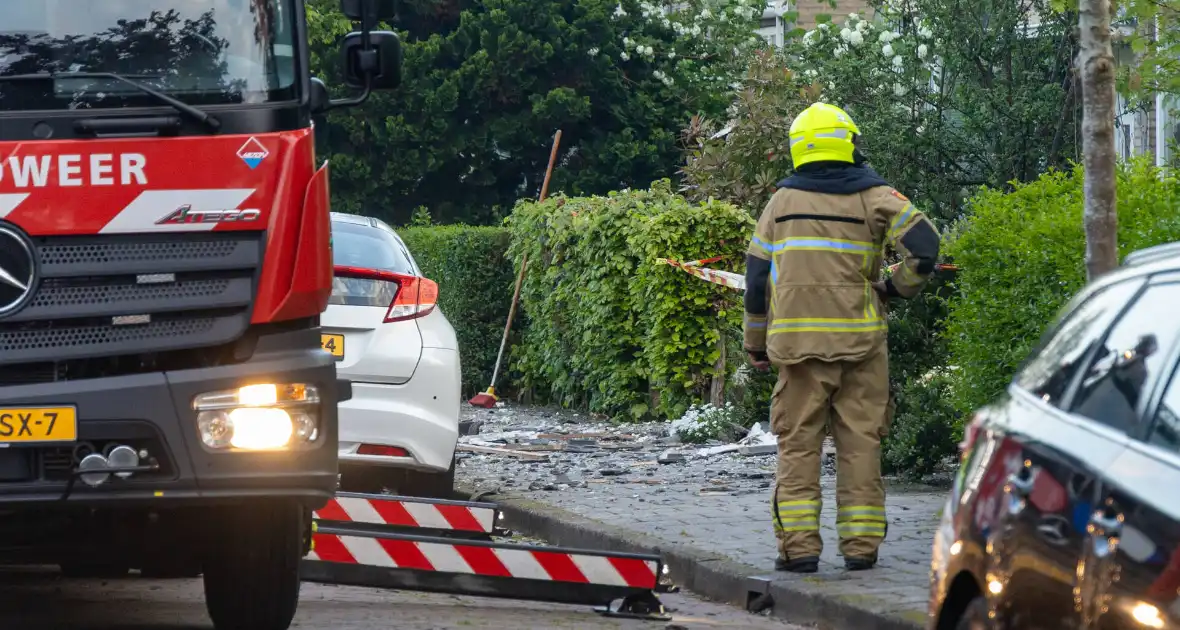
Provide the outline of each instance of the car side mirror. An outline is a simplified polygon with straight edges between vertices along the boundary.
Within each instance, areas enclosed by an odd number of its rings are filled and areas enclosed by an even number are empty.
[[[366,17],[371,21],[390,20],[396,17],[396,0],[341,0],[340,5],[343,14],[352,21],[361,21]]]
[[[369,46],[365,46],[365,32],[352,32],[343,39],[342,50],[345,82],[351,87],[363,89],[367,87],[372,90],[389,90],[398,87],[401,81],[402,51],[400,40],[396,33],[388,31],[373,31],[368,33]]]

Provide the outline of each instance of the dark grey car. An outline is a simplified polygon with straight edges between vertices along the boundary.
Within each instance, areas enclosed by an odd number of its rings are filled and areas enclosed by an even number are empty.
[[[1103,629],[1180,628],[1180,267],[1180,247],[1169,245],[1134,253],[1123,267],[1085,288],[1066,306],[1001,398],[978,412],[967,428],[963,443],[963,464],[950,495],[934,544],[928,629]]]

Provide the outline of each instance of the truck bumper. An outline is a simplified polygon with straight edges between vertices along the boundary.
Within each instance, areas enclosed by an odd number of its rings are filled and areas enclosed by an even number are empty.
[[[0,387],[0,407],[77,407],[78,442],[29,445],[12,444],[0,449],[0,509],[77,506],[114,507],[118,505],[205,504],[246,500],[259,497],[293,499],[311,509],[321,508],[336,490],[338,447],[337,401],[351,396],[349,383],[337,381],[334,360],[321,350],[318,328],[259,336],[251,360],[233,365],[31,385]],[[320,394],[318,434],[313,442],[282,451],[258,452],[217,452],[206,447],[201,440],[192,403],[198,394],[262,383],[316,385]],[[159,470],[120,479],[115,476],[95,488],[71,479],[81,453],[122,444],[145,451],[160,464]]]

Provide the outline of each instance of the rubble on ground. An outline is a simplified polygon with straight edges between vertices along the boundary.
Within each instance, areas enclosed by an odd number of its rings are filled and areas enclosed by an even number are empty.
[[[733,443],[684,444],[670,434],[668,423],[616,424],[578,412],[499,404],[491,410],[465,406],[462,419],[470,430],[459,438],[457,474],[464,480],[482,490],[523,491],[592,491],[601,484],[636,484],[692,490],[703,496],[719,494],[737,495],[766,492],[774,480],[776,441],[764,422],[754,426],[744,438]],[[834,473],[834,448],[827,442],[823,458],[824,475]]]

